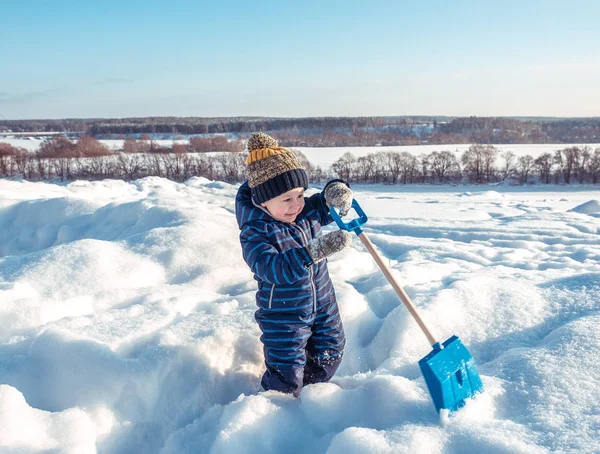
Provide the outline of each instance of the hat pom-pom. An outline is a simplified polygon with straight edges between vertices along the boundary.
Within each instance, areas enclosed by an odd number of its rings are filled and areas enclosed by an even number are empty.
[[[247,148],[250,153],[252,150],[268,148],[274,148],[278,146],[278,144],[276,140],[267,134],[261,132],[253,133],[248,140]]]

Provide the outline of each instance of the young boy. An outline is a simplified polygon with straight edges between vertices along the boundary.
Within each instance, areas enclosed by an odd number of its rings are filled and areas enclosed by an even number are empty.
[[[252,271],[258,284],[256,320],[262,332],[266,369],[261,382],[263,390],[276,390],[298,396],[303,385],[331,380],[340,363],[345,343],[345,337],[332,283],[328,274],[326,257],[347,247],[351,241],[351,235],[345,230],[337,230],[323,235],[320,227],[333,221],[328,210],[334,205],[342,215],[349,211],[352,201],[352,192],[347,184],[341,180],[331,180],[321,192],[305,199],[304,191],[308,186],[308,176],[292,152],[279,146],[273,138],[263,133],[256,133],[249,137],[247,167],[249,180],[240,187],[236,199],[236,213],[244,259]]]

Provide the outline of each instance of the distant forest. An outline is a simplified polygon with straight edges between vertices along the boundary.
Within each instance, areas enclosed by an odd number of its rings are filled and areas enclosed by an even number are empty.
[[[600,117],[588,118],[478,117],[398,116],[394,117],[322,117],[300,118],[236,117],[220,118],[178,117],[159,117],[112,119],[13,120],[0,121],[0,132],[68,132],[100,139],[139,137],[145,134],[160,135],[167,137],[222,134],[231,139],[245,139],[254,131],[264,131],[274,135],[282,146],[309,147],[373,146],[470,143],[485,144],[572,143],[600,143]]]

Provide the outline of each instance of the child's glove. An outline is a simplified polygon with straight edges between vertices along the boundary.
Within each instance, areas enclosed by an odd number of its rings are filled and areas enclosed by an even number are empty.
[[[350,209],[352,204],[353,196],[352,190],[343,182],[337,181],[332,183],[325,188],[324,195],[325,201],[328,208],[333,206],[339,210],[341,216],[345,216]]]
[[[349,232],[345,230],[335,230],[337,231],[330,232],[310,241],[306,248],[307,251],[314,263],[318,262],[350,245],[352,238]]]

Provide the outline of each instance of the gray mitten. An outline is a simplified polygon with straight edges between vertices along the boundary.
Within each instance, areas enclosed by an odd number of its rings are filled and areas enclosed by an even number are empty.
[[[345,183],[337,181],[329,185],[325,188],[324,195],[325,201],[328,208],[333,206],[339,210],[342,217],[350,210],[353,198],[353,195],[352,191]]]
[[[310,241],[306,248],[307,251],[314,263],[318,262],[350,245],[352,238],[349,232],[345,230],[335,230],[337,231],[330,232]]]

